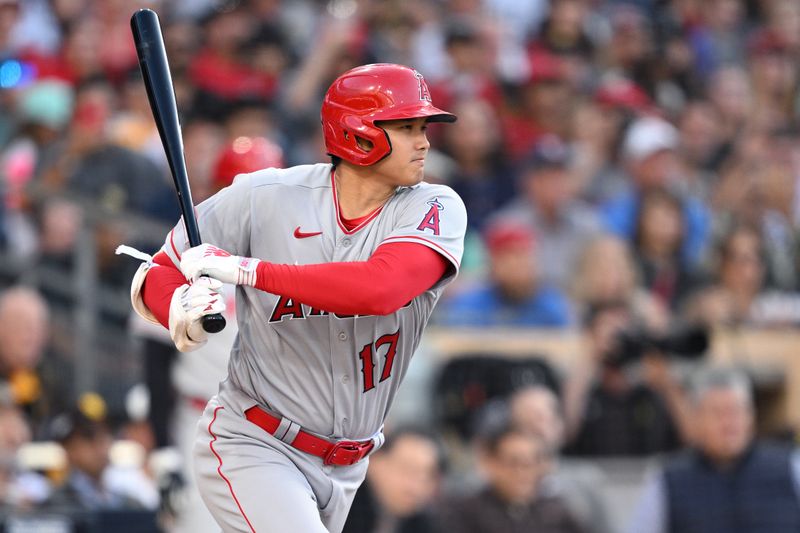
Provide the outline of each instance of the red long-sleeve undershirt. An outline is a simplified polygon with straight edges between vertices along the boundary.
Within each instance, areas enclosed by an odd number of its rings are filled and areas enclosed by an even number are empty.
[[[329,263],[310,265],[294,265],[276,264],[263,261],[257,267],[258,279],[256,289],[288,297],[312,307],[341,315],[384,315],[396,311],[415,297],[432,287],[446,272],[449,262],[439,253],[424,245],[402,242],[381,245],[367,261]],[[173,291],[187,281],[164,252],[159,252],[153,260],[158,264],[148,271],[142,294],[144,302],[163,326],[168,327],[169,307]]]

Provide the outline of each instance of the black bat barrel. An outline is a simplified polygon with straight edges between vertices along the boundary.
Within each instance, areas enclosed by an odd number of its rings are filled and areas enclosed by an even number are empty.
[[[136,47],[138,58],[150,104],[173,178],[190,246],[197,246],[202,243],[194,209],[185,161],[176,100],[164,43],[157,13],[149,9],[140,9],[131,16],[131,27]],[[203,316],[203,329],[211,334],[220,331],[225,327],[225,318],[220,314]]]

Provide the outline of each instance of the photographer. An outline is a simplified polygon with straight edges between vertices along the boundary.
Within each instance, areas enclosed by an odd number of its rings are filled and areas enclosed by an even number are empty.
[[[613,301],[594,305],[589,310],[585,326],[588,345],[584,363],[569,374],[565,386],[565,409],[568,443],[567,452],[578,455],[645,455],[676,449],[687,437],[689,431],[686,401],[683,390],[672,374],[668,354],[679,354],[685,357],[701,355],[708,341],[704,331],[688,330],[659,335],[638,327],[627,303]]]

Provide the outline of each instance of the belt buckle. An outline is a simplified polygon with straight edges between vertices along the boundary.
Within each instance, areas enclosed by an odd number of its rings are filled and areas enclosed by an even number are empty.
[[[365,456],[371,448],[371,442],[363,442],[342,440],[335,443],[326,454],[324,458],[323,465],[349,466],[355,464]]]

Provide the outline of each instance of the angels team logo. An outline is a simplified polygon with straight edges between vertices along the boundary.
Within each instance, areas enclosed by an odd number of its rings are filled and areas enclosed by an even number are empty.
[[[418,79],[420,95],[420,99],[425,101],[432,102],[428,87],[423,77],[419,72],[415,70],[414,73],[415,77]]]
[[[444,210],[444,207],[438,199],[437,197],[427,202],[430,208],[416,229],[423,232],[428,229],[432,230],[434,235],[440,235],[439,224],[439,213]]]

